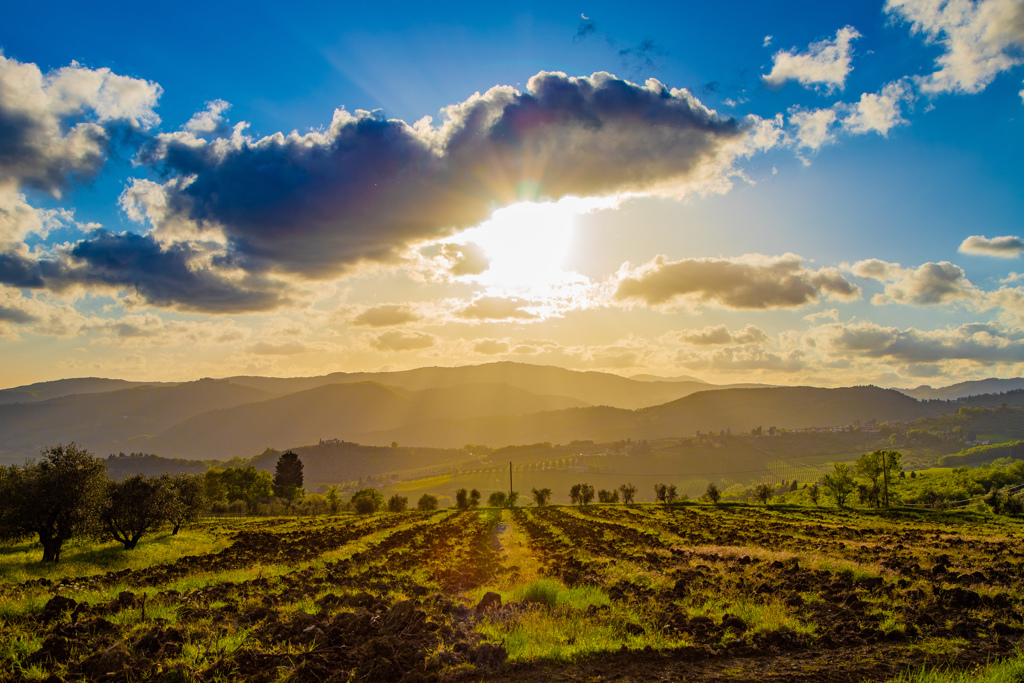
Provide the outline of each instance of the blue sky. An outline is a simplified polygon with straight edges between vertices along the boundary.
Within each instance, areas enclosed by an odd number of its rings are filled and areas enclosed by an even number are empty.
[[[518,360],[616,372],[695,375],[714,382],[913,385],[1022,374],[1024,330],[1022,153],[1024,149],[1024,4],[1020,0],[940,2],[649,4],[641,13],[617,3],[445,6],[224,3],[161,6],[22,3],[7,10],[0,35],[0,198],[0,384],[7,386],[73,375],[177,380],[240,373],[286,375]]]

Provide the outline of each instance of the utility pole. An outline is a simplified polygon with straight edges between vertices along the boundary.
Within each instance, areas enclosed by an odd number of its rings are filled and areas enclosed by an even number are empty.
[[[512,463],[510,460],[509,467],[509,484],[510,488],[509,491],[509,499],[511,500],[512,495],[513,491],[512,476]]]

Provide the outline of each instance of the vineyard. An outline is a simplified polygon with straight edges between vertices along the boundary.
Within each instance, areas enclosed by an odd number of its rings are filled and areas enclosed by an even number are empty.
[[[924,665],[966,668],[1015,654],[1024,628],[1024,553],[1018,521],[970,513],[862,513],[741,506],[614,506],[610,505],[397,513],[366,516],[208,520],[181,532],[217,539],[211,552],[162,558],[158,563],[101,572],[67,554],[67,567],[41,577],[31,544],[0,549],[0,667],[12,680],[169,681],[751,680],[880,681]],[[131,551],[144,554],[172,537],[158,534]]]

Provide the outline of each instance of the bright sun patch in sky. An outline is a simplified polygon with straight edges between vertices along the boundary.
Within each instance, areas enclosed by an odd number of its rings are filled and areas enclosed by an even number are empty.
[[[490,262],[489,268],[473,278],[485,287],[489,295],[548,297],[570,284],[578,284],[586,280],[585,276],[564,269],[578,236],[577,217],[588,212],[615,206],[619,199],[585,199],[570,197],[556,202],[522,202],[495,211],[491,218],[478,226],[464,231],[449,241],[462,243],[473,242],[483,248]]]

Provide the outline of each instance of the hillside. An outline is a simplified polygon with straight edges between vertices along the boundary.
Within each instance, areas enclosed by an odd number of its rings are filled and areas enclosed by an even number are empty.
[[[335,373],[321,377],[303,378],[229,377],[230,382],[282,394],[292,393],[330,384],[362,382],[368,381],[411,390],[451,387],[470,384],[504,384],[537,394],[571,397],[587,405],[607,405],[621,408],[634,409],[661,404],[696,392],[719,387],[697,380],[637,380],[600,372],[582,372],[557,367],[508,362],[497,362],[473,366],[420,368],[406,371],[371,373]]]
[[[72,378],[38,383],[0,390],[0,405],[15,403],[44,401],[50,399],[79,394],[87,394],[111,392],[131,388],[146,386],[172,386],[176,383],[140,382],[134,382],[117,379],[91,378]]]
[[[248,457],[269,447],[283,449],[334,439],[365,442],[376,445],[390,444],[392,440],[367,439],[368,435],[397,429],[411,422],[445,421],[455,416],[474,418],[495,414],[516,415],[580,405],[575,399],[556,396],[539,396],[523,390],[499,384],[481,384],[411,391],[370,382],[328,385],[260,402],[198,415],[151,438],[140,438],[132,443],[132,450],[155,452],[167,457],[198,458]]]
[[[1024,389],[1024,378],[1011,378],[1007,379],[989,378],[988,379],[962,382],[945,387],[935,388],[925,385],[920,386],[913,389],[899,389],[900,392],[919,400],[954,400],[970,396],[1000,393]]]
[[[0,432],[5,436],[0,445],[0,459],[7,462],[20,462],[26,458],[35,457],[45,447],[73,441],[100,455],[122,451],[133,451],[132,443],[145,435],[156,434],[184,420],[210,411],[265,399],[268,395],[261,390],[235,385],[225,381],[208,379],[178,385],[144,386],[92,394],[76,394],[37,402],[0,405]]]

